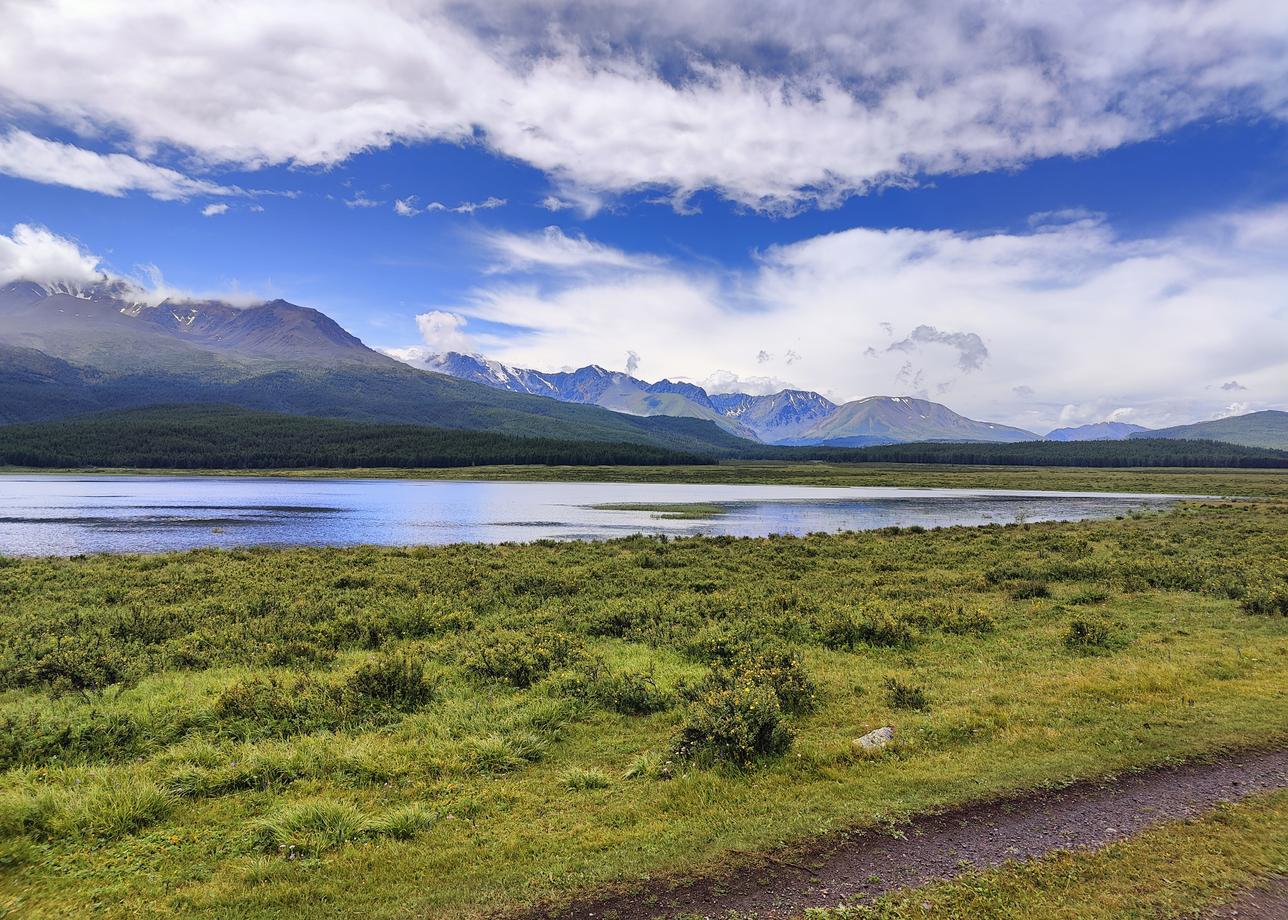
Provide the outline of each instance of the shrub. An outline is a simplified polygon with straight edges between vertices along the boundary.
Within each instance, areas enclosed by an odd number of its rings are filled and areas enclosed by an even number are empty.
[[[817,687],[804,670],[802,661],[798,654],[790,650],[762,651],[738,659],[733,666],[737,676],[734,682],[747,682],[770,688],[776,695],[784,711],[796,714],[812,711],[817,704]]]
[[[1103,603],[1108,600],[1110,596],[1109,592],[1103,589],[1097,589],[1093,588],[1084,590],[1076,593],[1069,598],[1067,602],[1072,605],[1091,605]]]
[[[926,710],[929,705],[924,688],[918,685],[906,684],[895,678],[886,678],[885,685],[887,703],[893,708],[897,709],[921,711]]]
[[[345,692],[360,705],[381,704],[402,712],[412,711],[431,702],[437,694],[438,683],[426,675],[423,661],[405,654],[380,656],[359,666],[345,681]]]
[[[1020,580],[1009,585],[1007,589],[1008,596],[1014,600],[1046,598],[1050,597],[1049,587],[1045,582],[1038,580]]]
[[[340,690],[307,675],[288,682],[273,676],[244,679],[230,685],[217,698],[213,707],[215,715],[222,727],[239,737],[278,736],[334,729],[342,724],[348,715]]]
[[[857,622],[858,631],[857,635],[858,641],[864,644],[877,647],[907,647],[913,645],[919,637],[915,626],[905,618],[897,617],[884,610],[864,612]]]
[[[1070,623],[1063,641],[1067,648],[1077,651],[1090,651],[1107,649],[1111,647],[1113,643],[1109,626],[1102,621],[1084,618],[1075,618]]]
[[[651,673],[623,672],[618,674],[605,675],[593,680],[588,689],[589,694],[599,705],[616,712],[629,715],[644,715],[664,711],[672,706],[674,701],[673,695],[661,689]]]
[[[1288,616],[1288,590],[1276,588],[1253,589],[1244,597],[1241,603],[1241,609],[1248,614],[1271,616],[1275,615]]]
[[[264,660],[267,665],[274,667],[288,667],[304,665],[327,666],[333,663],[336,657],[335,651],[312,642],[304,641],[271,642],[264,654]]]
[[[708,690],[700,695],[690,706],[685,723],[680,732],[675,751],[677,758],[729,763],[739,766],[746,766],[759,757],[781,755],[789,749],[793,736],[785,724],[778,696],[768,687],[745,681],[735,685]]]
[[[561,633],[544,631],[531,633],[501,630],[479,638],[465,649],[461,657],[461,662],[466,671],[478,677],[502,681],[518,688],[527,688],[557,667],[565,666],[581,653],[580,646],[570,637]]]
[[[83,638],[73,635],[61,637],[53,646],[34,656],[25,673],[16,675],[19,685],[46,686],[55,693],[75,692],[85,696],[101,692],[114,685],[127,688],[136,684],[141,673],[140,663],[136,657],[130,655],[118,644],[105,639],[100,635]]]

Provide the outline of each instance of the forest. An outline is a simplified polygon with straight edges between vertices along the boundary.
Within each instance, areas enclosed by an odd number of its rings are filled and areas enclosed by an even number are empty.
[[[45,468],[92,467],[170,469],[230,469],[397,467],[464,467],[482,464],[654,465],[710,463],[709,457],[640,444],[564,440],[405,424],[361,422],[257,411],[217,405],[160,406],[103,413],[72,420],[0,426],[0,465]]]

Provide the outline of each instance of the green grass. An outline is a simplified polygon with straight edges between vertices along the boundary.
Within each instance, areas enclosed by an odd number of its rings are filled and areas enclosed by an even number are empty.
[[[61,472],[77,474],[216,475],[297,478],[354,478],[499,481],[636,482],[730,484],[751,483],[824,486],[894,486],[928,488],[979,488],[1170,493],[1202,495],[1288,497],[1288,471],[1217,469],[1106,469],[1061,467],[959,466],[908,464],[785,463],[773,461],[728,461],[717,464],[697,466],[655,466],[651,467],[510,465],[435,469],[376,468],[269,470],[143,470],[92,468]],[[60,471],[0,467],[0,473],[56,474]]]
[[[162,917],[191,912],[216,918],[468,916],[604,883],[682,871],[842,827],[881,824],[933,808],[1288,737],[1288,617],[1288,502],[1185,503],[1170,511],[1100,521],[747,539],[714,538],[418,548],[208,550],[166,555],[0,560],[0,905],[24,916]],[[852,739],[884,724],[896,727],[896,741],[878,755],[857,754]],[[1229,474],[1214,491],[1266,481]]]
[[[1240,891],[1288,873],[1288,793],[1280,792],[1221,807],[1199,819],[1164,824],[1095,852],[1062,852],[1028,864],[1008,865],[989,871],[968,873],[954,880],[890,896],[870,906],[809,912],[809,920],[924,920],[929,917],[959,920],[1100,920],[1194,918],[1202,908],[1232,900]]]
[[[596,510],[617,511],[639,511],[650,512],[656,517],[664,519],[705,519],[717,517],[728,513],[728,505],[698,502],[688,503],[658,503],[636,502],[634,503],[617,503],[599,504],[591,507]]]

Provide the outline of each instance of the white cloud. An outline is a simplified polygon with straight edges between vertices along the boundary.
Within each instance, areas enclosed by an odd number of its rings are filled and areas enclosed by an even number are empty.
[[[784,378],[838,400],[924,391],[971,415],[1044,431],[1060,423],[1097,422],[1133,409],[1132,421],[1151,426],[1189,422],[1226,408],[1230,396],[1211,384],[1236,379],[1258,397],[1254,409],[1288,404],[1288,207],[1212,216],[1151,239],[1120,239],[1105,222],[1078,221],[1013,233],[972,234],[944,231],[851,229],[769,249],[746,272],[710,273],[659,263],[641,268],[637,254],[623,253],[631,264],[588,271],[575,260],[546,259],[540,285],[506,281],[482,286],[451,308],[454,313],[518,330],[479,349],[507,364],[544,369],[595,362],[612,367],[628,349],[650,356],[649,371],[657,376],[703,380],[716,367],[724,370],[708,383],[718,389],[755,388],[757,378],[769,378],[776,389]],[[912,338],[911,350],[888,351],[892,332]],[[1256,246],[1246,243],[1248,226],[1256,228]],[[1017,400],[1016,386],[1034,394]]]
[[[710,187],[749,206],[788,210],[813,201],[825,203],[909,176],[993,169],[1043,157],[1093,153],[1162,133],[1197,119],[1230,115],[1288,117],[1288,5],[1241,0],[1180,4],[1163,0],[1092,0],[1075,4],[1010,3],[1005,0],[930,0],[877,4],[806,4],[799,0],[711,0],[683,4],[550,2],[537,11],[520,0],[386,3],[322,0],[307,5],[234,0],[214,6],[194,0],[54,0],[8,7],[0,37],[0,113],[54,121],[84,136],[125,136],[139,157],[169,145],[205,164],[333,164],[361,150],[432,139],[483,145],[546,172],[565,202],[651,186],[681,205],[693,190]]]
[[[744,393],[752,395],[769,395],[787,389],[797,389],[792,384],[774,377],[750,375],[744,376],[725,370],[718,370],[708,376],[699,384],[710,394],[737,393]]]
[[[20,279],[38,282],[57,281],[84,283],[100,280],[103,276],[100,258],[88,252],[75,241],[55,234],[45,228],[18,223],[8,236],[0,233],[0,286]]]
[[[224,290],[199,292],[170,285],[165,280],[159,268],[150,264],[137,266],[132,277],[108,269],[102,258],[90,252],[74,240],[37,226],[17,224],[8,236],[0,233],[0,285],[22,280],[43,284],[64,284],[72,286],[101,283],[113,283],[123,286],[135,301],[155,304],[164,300],[181,301],[200,301],[217,299],[235,306],[246,306],[265,302],[265,295],[243,290],[234,280]]]
[[[439,201],[431,201],[423,207],[416,207],[417,195],[395,200],[394,209],[399,216],[412,217],[429,212],[444,212],[460,214],[471,214],[481,210],[488,210],[502,207],[508,203],[506,199],[491,196],[481,201],[475,202],[466,201],[451,207]]]
[[[351,198],[344,201],[345,205],[350,208],[374,208],[386,203],[382,200],[376,200],[369,197],[363,192],[359,191]],[[395,206],[397,209],[397,201]]]
[[[211,203],[202,208],[201,215],[207,217],[218,216],[227,213],[229,209],[229,205],[225,203]]]
[[[579,269],[611,268],[616,269],[644,269],[660,265],[660,260],[650,256],[629,254],[619,249],[589,240],[582,234],[569,236],[556,226],[548,226],[539,233],[523,234],[499,231],[486,234],[482,238],[497,260],[492,269],[498,271],[516,271],[528,269],[550,269],[567,271]]]
[[[183,200],[200,195],[237,195],[241,190],[189,177],[175,170],[148,163],[129,155],[118,153],[101,154],[72,145],[44,139],[25,131],[12,129],[0,137],[0,173],[40,183],[62,185],[118,197],[132,191],[141,191],[160,200]]]
[[[450,351],[467,352],[471,351],[468,335],[463,331],[467,321],[461,314],[445,311],[435,310],[416,316],[416,323],[424,344],[434,353]]]

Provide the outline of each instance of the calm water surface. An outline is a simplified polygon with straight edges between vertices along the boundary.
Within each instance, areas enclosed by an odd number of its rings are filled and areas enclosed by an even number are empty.
[[[1114,515],[1167,504],[1173,497],[1116,494],[802,486],[278,479],[269,478],[112,476],[99,477],[0,475],[0,555],[66,555],[94,552],[140,552],[252,545],[396,545],[612,538],[637,533],[758,535],[870,529],[894,525],[941,526],[1079,519]],[[704,519],[670,519],[649,511],[602,510],[593,506],[612,503],[699,503],[720,505],[727,513]]]

